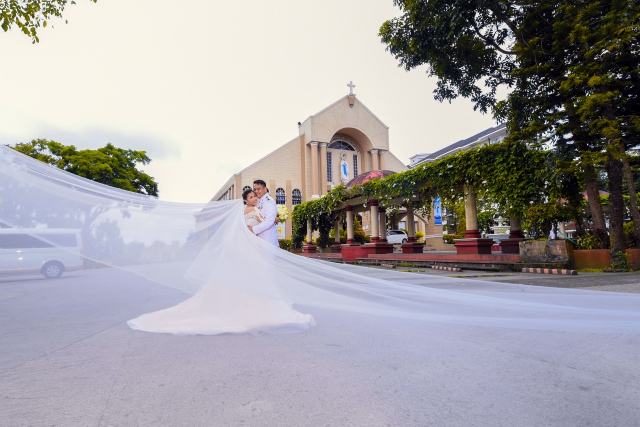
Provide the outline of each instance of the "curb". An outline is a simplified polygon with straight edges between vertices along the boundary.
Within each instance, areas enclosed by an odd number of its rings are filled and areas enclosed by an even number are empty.
[[[548,274],[563,275],[576,275],[579,273],[575,270],[561,269],[538,268],[523,268],[522,271],[524,273]]]
[[[394,269],[397,267],[393,264],[383,264],[385,263],[379,265],[382,267],[388,268],[392,269]]]
[[[461,268],[453,267],[435,266],[435,265],[431,267],[432,269],[448,271],[457,272],[462,272],[463,270]]]

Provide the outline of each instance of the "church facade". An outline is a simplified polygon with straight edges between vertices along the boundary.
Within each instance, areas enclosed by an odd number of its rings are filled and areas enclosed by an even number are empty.
[[[270,194],[275,198],[277,203],[285,205],[291,211],[295,205],[305,201],[323,196],[335,186],[346,183],[363,172],[374,170],[404,171],[408,168],[394,155],[390,152],[389,139],[389,128],[362,103],[356,98],[355,94],[349,94],[308,118],[298,126],[298,135],[266,156],[231,177],[213,197],[212,200],[240,199],[244,189],[251,188],[254,180],[262,179],[267,183]],[[287,221],[286,237],[291,236],[291,221]],[[367,224],[363,220],[363,225],[367,231]]]

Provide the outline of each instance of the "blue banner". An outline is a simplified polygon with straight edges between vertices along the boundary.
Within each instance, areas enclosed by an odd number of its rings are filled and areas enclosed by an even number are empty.
[[[434,224],[437,225],[442,225],[442,214],[441,201],[439,196],[435,196],[433,203],[434,213]]]

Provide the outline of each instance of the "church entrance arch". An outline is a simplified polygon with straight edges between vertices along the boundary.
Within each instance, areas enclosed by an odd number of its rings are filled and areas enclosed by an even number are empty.
[[[361,171],[361,159],[360,150],[357,143],[346,135],[335,134],[327,145],[326,163],[327,171],[327,182],[333,186],[346,183]]]
[[[327,157],[326,161],[327,173],[327,181],[331,186],[335,186],[346,183],[355,177],[371,168],[371,159],[368,158],[369,152],[373,147],[371,140],[360,130],[353,128],[344,128],[337,131],[330,140],[327,146]]]

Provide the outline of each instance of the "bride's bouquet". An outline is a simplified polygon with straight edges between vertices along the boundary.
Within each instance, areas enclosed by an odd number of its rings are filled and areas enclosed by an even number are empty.
[[[285,222],[289,217],[289,211],[285,205],[279,205],[277,208],[277,217],[279,218],[280,222]]]

